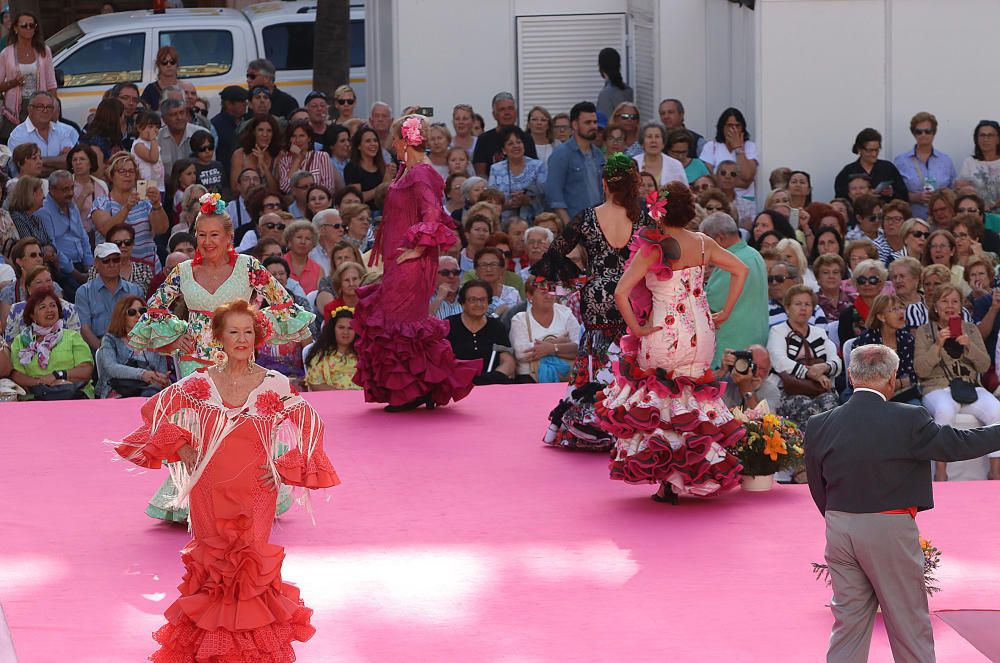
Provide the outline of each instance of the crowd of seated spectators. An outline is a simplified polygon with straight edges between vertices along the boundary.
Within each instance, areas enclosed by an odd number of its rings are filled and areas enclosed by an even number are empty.
[[[843,375],[850,348],[869,343],[889,344],[901,355],[899,399],[922,403],[941,424],[964,412],[986,426],[1000,422],[996,360],[1000,305],[1000,123],[982,120],[973,130],[967,156],[950,156],[934,146],[939,119],[923,110],[910,119],[913,148],[883,156],[882,134],[875,128],[860,129],[850,147],[856,156],[827,184],[834,197],[819,200],[806,164],[790,164],[763,177],[751,128],[738,108],[725,108],[705,136],[686,126],[682,101],[663,99],[656,117],[644,117],[630,96],[576,104],[571,110],[536,106],[523,115],[512,93],[500,92],[491,101],[492,127],[464,103],[430,127],[429,160],[442,177],[442,211],[454,220],[458,242],[442,255],[427,313],[446,321],[457,356],[484,359],[478,384],[565,381],[581,330],[578,294],[534,283],[529,272],[575,215],[603,200],[598,166],[608,152],[623,151],[634,159],[642,183],[640,197],[672,180],[687,182],[697,196],[699,227],[752,268],[736,314],[720,327],[715,363],[731,406],[762,402],[799,424],[851,394]],[[221,89],[219,112],[209,119],[193,85],[176,77],[185,54],[168,45],[157,52],[157,80],[144,87],[125,82],[111,87],[81,130],[61,116],[48,49],[39,50],[36,89],[23,91],[19,78],[0,82],[18,112],[0,131],[12,155],[1,177],[0,246],[0,378],[11,378],[28,399],[37,386],[73,386],[72,397],[148,395],[177,377],[167,357],[131,352],[125,340],[136,313],[172,268],[195,254],[193,227],[202,193],[218,192],[228,201],[238,250],[258,257],[299,304],[317,313],[313,342],[267,348],[258,360],[308,389],[350,389],[354,357],[351,321],[359,287],[379,280],[382,266],[370,259],[386,191],[399,170],[388,144],[394,109],[382,101],[359,113],[356,92],[348,85],[308,95],[302,105],[278,88],[273,63],[256,59],[248,69],[248,86]],[[712,272],[705,283],[711,306],[720,307],[727,275]],[[990,476],[1000,479],[1000,459],[993,459]],[[570,256],[585,269],[587,256],[578,251]]]

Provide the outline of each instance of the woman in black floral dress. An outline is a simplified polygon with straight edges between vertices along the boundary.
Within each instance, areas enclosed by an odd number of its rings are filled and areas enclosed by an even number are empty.
[[[570,375],[567,394],[549,415],[551,423],[544,437],[544,442],[549,445],[607,452],[613,445],[614,439],[598,426],[594,409],[594,395],[612,381],[611,362],[620,355],[619,340],[627,330],[614,300],[615,288],[624,271],[633,234],[652,222],[639,205],[639,175],[632,160],[621,152],[608,157],[603,173],[606,203],[584,210],[571,221],[549,250],[559,257],[565,256],[580,244],[585,248],[588,260],[587,279],[581,294],[581,310],[583,325],[578,354]]]

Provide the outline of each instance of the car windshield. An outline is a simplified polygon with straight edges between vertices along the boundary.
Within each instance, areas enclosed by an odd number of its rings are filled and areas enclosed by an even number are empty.
[[[61,52],[72,46],[83,37],[85,33],[81,30],[77,22],[73,22],[46,40],[46,44],[50,49],[53,56],[57,56]]]

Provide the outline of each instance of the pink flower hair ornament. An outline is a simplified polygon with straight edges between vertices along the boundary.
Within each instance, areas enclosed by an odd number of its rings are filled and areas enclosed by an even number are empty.
[[[424,139],[422,132],[422,123],[420,118],[416,116],[410,116],[401,124],[401,132],[402,136],[408,145],[415,146],[423,145]]]
[[[226,213],[226,205],[219,193],[207,193],[199,198],[200,207],[200,211],[204,214],[222,215]]]
[[[668,202],[668,191],[664,190],[663,191],[653,190],[646,197],[646,203],[649,214],[653,220],[658,222],[661,217],[665,214]]]

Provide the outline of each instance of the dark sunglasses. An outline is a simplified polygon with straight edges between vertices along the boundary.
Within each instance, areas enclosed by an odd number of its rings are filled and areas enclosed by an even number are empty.
[[[199,147],[193,149],[193,151],[197,153],[209,151],[213,150],[215,146],[212,144],[206,144]]]
[[[31,253],[25,253],[23,257],[28,258],[38,258],[42,257],[42,254],[38,252],[35,252]]]
[[[863,276],[860,276],[855,278],[856,283],[859,285],[877,285],[882,282],[881,278],[877,276],[871,276],[867,277]]]
[[[463,271],[459,269],[439,269],[438,274],[445,277],[455,277],[459,276]]]
[[[281,209],[281,204],[279,203],[266,203],[262,205],[263,210],[264,209]]]
[[[925,238],[929,237],[930,233],[931,232],[921,231],[911,231],[911,235],[917,238]]]
[[[278,223],[268,222],[263,224],[265,229],[272,230],[276,229],[281,231],[285,231],[286,225],[283,223]]]
[[[112,242],[120,248],[133,246],[135,240],[129,239],[125,239]]]
[[[768,275],[767,280],[768,284],[781,284],[790,279],[791,278],[783,275]]]
[[[353,105],[356,103],[356,99],[345,99],[339,98],[335,100],[338,105]]]
[[[207,117],[208,113],[208,111],[209,110],[198,107],[194,107],[193,111],[198,114]]]
[[[639,115],[638,114],[628,113],[623,113],[619,115],[619,117],[624,120],[628,120],[639,119]]]
[[[120,263],[122,258],[119,256],[110,256],[112,257],[104,258],[100,259],[101,263],[106,265]]]
[[[166,66],[174,65],[178,64],[177,60],[171,59],[160,60],[160,64]]]
[[[29,29],[33,30],[38,26],[34,23],[22,23],[17,25],[21,29]]]
[[[912,131],[913,135],[932,135],[935,133],[933,129],[913,129]]]
[[[339,223],[335,224],[326,223],[328,224],[323,224],[324,227],[329,227],[338,230],[344,229],[345,227],[344,225]]]
[[[128,308],[126,311],[127,315],[130,316],[144,315],[148,310],[145,306],[137,309],[135,308]]]
[[[722,171],[720,170],[718,174],[720,175],[718,176],[729,177],[736,177],[738,172],[734,171]]]

